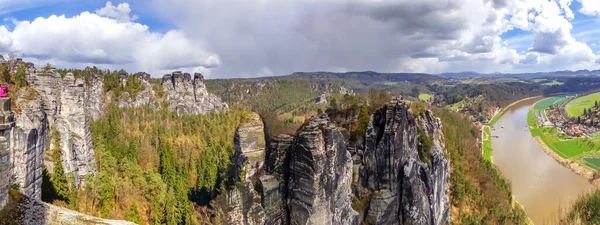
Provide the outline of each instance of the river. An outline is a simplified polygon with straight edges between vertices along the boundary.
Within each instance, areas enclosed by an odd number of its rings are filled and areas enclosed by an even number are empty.
[[[533,99],[518,103],[511,107],[500,117],[492,131],[492,136],[498,135],[500,137],[492,139],[493,155],[493,160],[502,173],[512,184],[513,194],[517,201],[525,207],[529,216],[535,224],[546,224],[554,220],[558,216],[559,208],[566,209],[579,196],[595,188],[585,179],[572,172],[558,163],[538,146],[527,129],[527,114],[529,109],[538,99]]]

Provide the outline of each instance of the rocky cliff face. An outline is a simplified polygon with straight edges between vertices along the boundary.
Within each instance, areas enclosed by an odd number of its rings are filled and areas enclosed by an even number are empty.
[[[169,110],[177,112],[179,114],[205,114],[228,109],[228,105],[222,102],[220,98],[208,92],[205,86],[203,76],[199,73],[194,74],[193,79],[189,73],[182,73],[178,71],[168,75],[163,75],[162,84],[165,92]]]
[[[407,102],[391,102],[373,114],[364,138],[358,142],[356,147],[348,148],[345,136],[326,118],[312,118],[302,126],[294,137],[287,135],[279,135],[271,140],[264,156],[264,174],[256,180],[258,168],[262,168],[262,164],[257,157],[250,160],[238,160],[236,164],[241,165],[240,170],[246,171],[246,188],[238,189],[228,195],[231,210],[229,221],[238,221],[231,224],[430,224],[437,225],[449,222],[448,178],[449,174],[449,163],[444,156],[444,143],[441,122],[429,110],[415,116]],[[262,127],[257,120],[248,120],[237,132],[244,131],[243,138],[236,138],[236,144],[262,153],[262,142],[259,149],[253,143],[260,143],[256,138],[263,138],[259,131]],[[248,170],[248,165],[259,165],[259,167]],[[245,151],[237,150],[241,153],[254,151]],[[247,135],[252,132],[258,135]]]
[[[65,166],[65,173],[73,173],[75,178],[75,184],[79,185],[85,176],[89,174],[94,174],[96,169],[96,165],[89,126],[92,118],[90,113],[86,109],[86,96],[87,92],[85,88],[84,79],[75,79],[74,75],[69,73],[62,80],[62,88],[60,93],[57,117],[56,115],[55,126],[60,135],[61,146],[63,150],[63,163]]]
[[[16,119],[16,125],[13,130],[13,135],[11,139],[11,149],[13,174],[16,183],[24,194],[36,199],[41,199],[42,171],[42,166],[44,162],[44,153],[46,148],[47,126],[47,119],[42,107],[42,101],[40,96],[28,90],[20,90],[16,95],[16,103],[19,107],[21,112]]]
[[[351,156],[347,149],[345,138],[339,130],[325,118],[313,119],[299,130],[291,150],[288,184],[289,196],[289,201],[288,205],[290,214],[291,224],[358,224],[358,213],[351,208],[352,194],[351,186],[352,178],[352,163]]]
[[[16,120],[16,125],[9,141],[11,145],[10,170],[8,177],[14,175],[16,184],[20,186],[23,193],[37,199],[40,198],[42,163],[52,172],[53,162],[44,157],[45,150],[54,147],[49,135],[51,129],[57,129],[59,136],[62,155],[62,163],[67,174],[72,173],[75,179],[75,184],[79,185],[85,175],[95,174],[96,166],[89,125],[92,121],[102,116],[106,108],[104,94],[104,79],[102,75],[92,74],[87,78],[81,77],[77,78],[71,73],[61,75],[54,70],[44,71],[32,67],[26,77],[28,87],[15,94],[17,107]],[[220,102],[220,100],[207,92],[201,75],[197,74],[192,81],[189,76],[184,79],[183,75],[174,77],[171,81],[171,89],[167,88],[167,100],[171,105],[178,106],[172,109],[182,113],[207,113],[227,109],[227,105]],[[144,88],[133,98],[128,97],[126,91],[117,103],[123,107],[137,107],[148,104],[154,109],[157,99],[149,80],[150,76],[146,73],[138,73],[130,76],[140,80]],[[124,73],[120,82],[125,82],[128,76]]]
[[[86,85],[85,100],[86,105],[84,106],[90,115],[92,120],[96,120],[103,115],[106,109],[106,106],[103,100],[104,93],[103,91],[104,85],[103,78],[96,74],[92,74],[90,78],[90,85]]]
[[[102,85],[98,84],[99,78],[93,79],[96,83],[90,89],[86,88],[83,78],[76,79],[74,75],[69,73],[63,77],[54,71],[39,73],[34,73],[27,75],[27,81],[29,86],[39,93],[41,99],[40,104],[47,118],[47,124],[42,125],[58,131],[61,145],[63,162],[65,173],[73,173],[75,180],[75,184],[79,185],[84,176],[95,173],[95,160],[91,140],[91,135],[89,129],[89,124],[94,116],[98,117],[102,114],[104,107],[102,103]],[[45,145],[49,147],[52,143],[50,139],[45,137]],[[48,165],[52,162],[44,162]],[[27,110],[22,113],[28,114]]]
[[[227,203],[230,209],[228,215],[230,224],[243,224],[256,225],[265,223],[265,211],[263,206],[260,202],[262,197],[257,191],[257,184],[259,177],[264,173],[265,151],[266,146],[265,141],[264,125],[260,116],[256,113],[250,113],[243,118],[234,136],[234,146],[236,150],[235,157],[236,170],[237,172],[236,177],[239,177],[241,184],[237,186],[234,190],[229,191],[227,195]]]
[[[228,217],[231,224],[358,224],[358,214],[351,208],[352,194],[351,186],[352,178],[352,163],[351,156],[346,147],[346,142],[341,132],[325,118],[314,118],[306,125],[301,128],[295,138],[287,135],[281,135],[273,139],[269,146],[268,155],[264,153],[264,132],[262,123],[256,114],[251,114],[245,118],[236,135],[235,141],[238,159],[236,163],[245,174],[241,179],[245,179],[244,187],[238,187],[228,193],[227,198],[229,208]],[[266,159],[266,174],[262,175],[264,167]]]
[[[444,155],[444,148],[441,122],[428,111],[424,112],[419,119],[415,116],[407,103],[395,102],[386,105],[372,115],[364,140],[357,148],[357,153],[360,158],[359,173],[358,197],[362,198],[366,195],[372,195],[370,203],[363,213],[367,224],[445,224],[449,219],[449,207],[447,179],[449,175],[449,164]],[[434,143],[429,149],[423,149],[424,144],[419,141],[419,135],[425,135]],[[423,155],[418,151],[426,151]]]
[[[153,90],[152,86],[149,81],[150,75],[146,73],[138,73],[131,75],[140,81],[144,89],[135,94],[135,96],[131,96],[129,92],[123,92],[118,100],[118,106],[122,108],[136,107],[140,107],[146,105],[148,105],[151,109],[155,109],[157,106],[155,91]],[[127,80],[127,76],[122,76],[124,77],[120,79],[122,84],[126,84]]]
[[[13,113],[10,108],[11,102],[9,98],[0,98],[0,209],[2,209],[7,203],[9,197],[8,194],[9,186],[10,182],[9,181],[12,174],[12,156],[10,146],[11,130],[14,126],[14,120]]]
[[[265,138],[264,125],[260,116],[256,113],[250,113],[243,118],[241,123],[234,136],[234,146],[236,150],[236,165],[240,166],[238,171],[242,172],[243,177],[241,177],[244,182],[251,182],[257,180],[264,170],[265,154],[266,142]]]

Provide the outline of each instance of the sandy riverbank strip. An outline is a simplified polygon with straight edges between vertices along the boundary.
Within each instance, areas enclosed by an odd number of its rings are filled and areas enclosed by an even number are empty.
[[[550,156],[555,159],[558,163],[569,169],[575,173],[581,176],[593,183],[598,183],[598,182],[592,182],[593,180],[594,181],[594,171],[590,169],[585,166],[581,165],[577,162],[570,159],[565,159],[560,156],[546,145],[540,137],[534,137],[535,142]],[[597,184],[595,185],[598,186]]]
[[[551,149],[544,143],[540,137],[535,137],[534,140],[544,151],[556,161],[563,166],[567,168],[576,174],[586,179],[592,184],[598,188],[600,188],[600,179],[595,179],[595,174],[594,176],[595,171],[586,166],[582,165],[576,161],[569,159],[564,159]]]

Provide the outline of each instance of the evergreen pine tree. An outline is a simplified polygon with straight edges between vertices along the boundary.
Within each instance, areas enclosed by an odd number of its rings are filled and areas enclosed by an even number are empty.
[[[64,168],[62,162],[62,153],[59,134],[57,130],[52,130],[52,137],[54,140],[54,147],[52,151],[53,163],[54,166],[53,173],[50,178],[50,182],[51,182],[57,195],[58,199],[64,200],[68,200],[69,192],[68,187],[68,183],[64,172]]]

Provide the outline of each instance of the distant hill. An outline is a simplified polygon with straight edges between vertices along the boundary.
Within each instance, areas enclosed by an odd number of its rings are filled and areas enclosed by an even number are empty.
[[[321,72],[297,72],[285,77],[292,78],[303,78],[311,80],[317,80],[340,79],[356,79],[365,82],[389,82],[410,81],[415,82],[433,80],[446,79],[441,76],[423,73],[379,73],[371,71],[366,71],[362,72],[349,72],[343,73]]]
[[[579,70],[575,71],[566,70],[562,71],[545,72],[523,73],[479,73],[470,71],[450,73],[442,73],[437,75],[448,78],[461,78],[484,77],[508,77],[525,78],[548,77],[561,77],[584,76],[600,76],[600,70]]]

